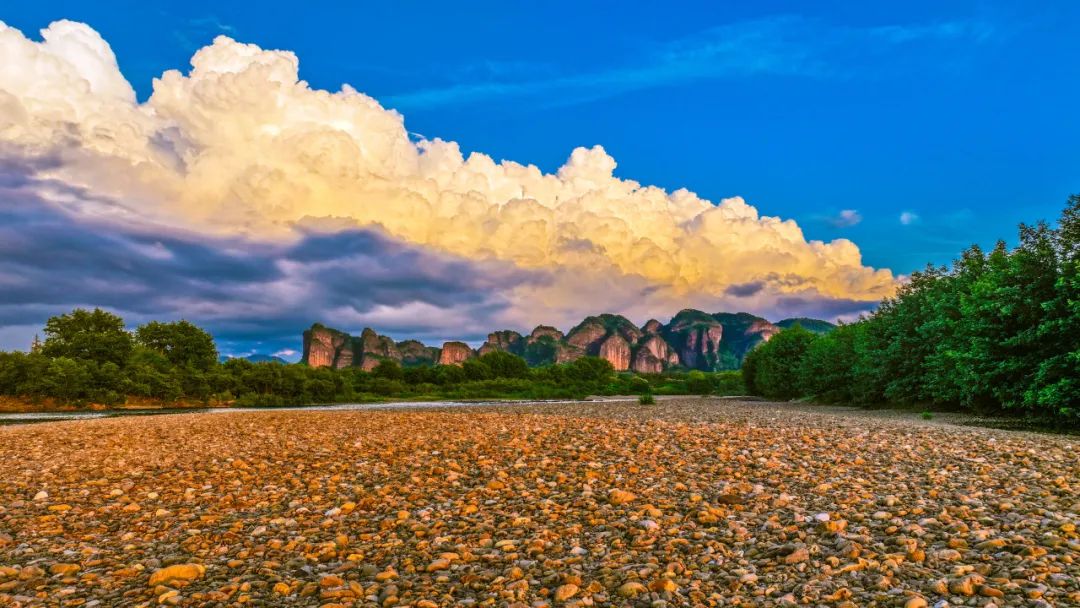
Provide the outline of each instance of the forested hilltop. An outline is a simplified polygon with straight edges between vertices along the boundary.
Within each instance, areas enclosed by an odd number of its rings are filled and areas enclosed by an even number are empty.
[[[1043,222],[1020,226],[1017,247],[1009,248],[1001,241],[988,253],[973,245],[949,267],[929,267],[914,274],[893,299],[885,300],[874,314],[820,336],[799,328],[785,330],[749,353],[742,367],[748,391],[775,399],[805,397],[836,403],[877,404],[934,404],[980,411],[1008,411],[1080,423],[1080,195],[1072,195],[1055,227]]]

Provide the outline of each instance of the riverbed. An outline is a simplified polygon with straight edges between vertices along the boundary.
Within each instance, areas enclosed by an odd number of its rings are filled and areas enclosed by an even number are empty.
[[[161,408],[69,411],[45,412],[0,413],[0,426],[49,422],[137,416],[149,416],[179,414],[270,411],[346,411],[424,408],[488,407],[493,406],[517,406],[574,403],[574,400],[502,400],[468,401],[440,400],[442,401],[400,401],[365,403],[352,403],[275,407],[234,408],[230,407],[180,408]],[[590,402],[617,402],[634,401],[635,397],[607,397],[586,400]]]

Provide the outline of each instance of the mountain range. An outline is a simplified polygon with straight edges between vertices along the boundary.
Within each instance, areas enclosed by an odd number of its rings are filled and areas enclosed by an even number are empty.
[[[303,362],[312,367],[359,368],[371,371],[383,359],[392,359],[405,366],[426,365],[459,365],[468,359],[494,351],[505,351],[523,357],[531,367],[568,362],[587,355],[605,358],[618,371],[631,370],[640,373],[659,373],[672,368],[697,369],[707,371],[737,369],[749,350],[784,329],[797,324],[815,333],[826,333],[836,326],[826,321],[806,318],[785,319],[775,323],[748,313],[708,313],[687,308],[676,314],[666,325],[653,318],[640,327],[621,315],[605,314],[588,317],[565,334],[555,327],[540,325],[526,335],[509,329],[491,332],[478,350],[461,341],[445,342],[441,348],[429,346],[415,340],[396,341],[367,327],[358,337],[317,323],[303,333]]]
[[[243,356],[235,356],[223,355],[219,357],[219,362],[224,363],[231,359],[236,358],[243,359],[255,363],[267,363],[265,362],[284,364],[289,363],[281,357],[272,355],[260,354],[254,354]]]

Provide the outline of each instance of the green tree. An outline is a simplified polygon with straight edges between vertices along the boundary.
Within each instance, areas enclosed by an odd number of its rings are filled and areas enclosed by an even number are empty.
[[[635,394],[651,393],[651,386],[648,380],[640,376],[635,375],[628,382],[628,391]]]
[[[479,358],[467,359],[462,363],[461,367],[467,380],[474,381],[489,380],[495,377],[493,371],[488,365],[486,361]]]
[[[43,394],[63,401],[70,402],[81,400],[88,396],[92,388],[92,375],[87,366],[93,364],[89,362],[62,356],[51,358],[43,380]]]
[[[490,371],[492,378],[525,378],[529,376],[529,366],[523,358],[508,352],[498,351],[494,351],[485,354],[478,358],[477,361],[484,364]]]
[[[392,359],[383,359],[376,364],[371,373],[374,377],[397,381],[403,380],[405,376],[404,372],[400,364],[396,361]]]
[[[758,348],[754,348],[747,353],[742,363],[740,370],[742,373],[744,386],[748,395],[762,395],[762,391],[758,386],[756,382],[757,371],[759,366],[760,356]]]
[[[435,383],[444,386],[452,386],[457,385],[463,382],[467,379],[464,369],[460,366],[452,365],[439,365],[434,368],[435,372]]]
[[[42,345],[41,352],[51,358],[63,357],[75,360],[93,361],[100,364],[111,362],[123,368],[133,350],[134,344],[131,334],[125,330],[123,318],[97,308],[92,311],[77,309],[67,314],[51,317],[47,322],[45,328],[46,339]]]
[[[0,352],[0,395],[17,396],[21,387],[24,383],[27,376],[28,361],[33,355],[20,352]]]
[[[687,391],[692,394],[705,395],[712,393],[715,387],[713,382],[710,377],[700,370],[691,370],[687,376],[687,384],[686,382]]]
[[[828,333],[820,335],[808,345],[797,371],[799,377],[800,393],[828,402],[853,402],[854,375],[856,367],[855,341],[858,330],[856,325],[840,325]]]
[[[754,357],[754,386],[764,396],[774,399],[791,399],[803,395],[799,375],[799,371],[804,355],[817,336],[797,325],[775,334],[771,339],[752,350]]]
[[[580,357],[563,367],[564,377],[573,382],[593,387],[609,383],[614,376],[614,369],[611,363],[605,359],[592,356]]]
[[[549,365],[554,363],[556,358],[558,345],[553,336],[547,335],[542,335],[537,338],[526,345],[524,351],[524,357],[529,366],[534,366]]]
[[[1061,215],[1056,234],[1059,271],[1052,297],[1042,305],[1044,313],[1036,330],[1036,338],[1045,348],[1045,356],[1040,360],[1030,383],[1025,390],[1023,399],[1025,406],[1036,411],[1046,412],[1074,420],[1080,419],[1080,342],[1077,338],[1080,334],[1080,195],[1072,195]]]
[[[174,365],[191,367],[205,372],[218,363],[218,354],[213,338],[208,332],[185,320],[174,322],[161,322],[153,321],[137,328],[135,335],[138,344],[148,349],[161,353]]]

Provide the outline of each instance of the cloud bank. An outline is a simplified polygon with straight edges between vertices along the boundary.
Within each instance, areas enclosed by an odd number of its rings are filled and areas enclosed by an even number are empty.
[[[40,303],[60,303],[47,286],[56,258],[84,268],[79,287],[101,282],[132,288],[121,300],[87,292],[64,303],[132,308],[151,316],[161,303],[149,299],[145,288],[187,295],[166,310],[226,327],[270,315],[285,293],[302,295],[311,308],[296,310],[300,326],[348,309],[344,324],[367,322],[385,329],[425,327],[448,336],[468,317],[486,328],[572,322],[584,312],[615,311],[643,317],[670,314],[682,306],[746,309],[775,314],[865,309],[894,290],[892,273],[863,265],[858,247],[847,239],[808,241],[795,221],[763,216],[738,196],[712,203],[683,188],[672,192],[614,176],[616,161],[600,146],[576,148],[556,173],[474,152],[465,158],[457,142],[411,139],[402,116],[346,84],[337,92],[313,89],[299,78],[298,57],[287,51],[266,50],[222,36],[193,55],[188,73],[171,70],[154,80],[152,96],[140,104],[107,43],[88,25],[60,20],[42,31],[39,42],[0,22],[0,155],[8,164],[3,205],[8,220],[53,227],[42,239],[52,248],[38,251],[26,257],[6,248],[0,267],[6,285],[0,306],[30,312]],[[178,263],[223,285],[275,287],[243,293],[193,289],[186,273],[154,272]],[[370,300],[372,276],[401,286],[380,301]],[[359,234],[378,241],[378,255],[355,256]],[[477,299],[462,309],[454,296],[460,292]],[[17,324],[12,317],[0,317],[0,326]],[[233,298],[252,306],[229,306]]]
[[[510,306],[500,292],[532,278],[509,264],[477,262],[436,254],[397,242],[374,230],[352,229],[330,233],[309,231],[287,242],[262,242],[177,230],[164,226],[73,215],[34,191],[57,191],[57,186],[26,178],[25,167],[0,162],[0,294],[0,326],[20,328],[6,339],[25,348],[46,317],[70,310],[74,306],[98,306],[122,312],[128,322],[135,325],[154,319],[194,318],[212,328],[228,353],[271,353],[297,346],[298,331],[317,319],[335,319],[348,326],[374,325],[390,332],[438,341],[447,338],[446,328],[455,328],[452,335],[478,339],[490,329],[482,324]],[[67,190],[68,200],[80,200],[83,205],[100,204],[82,200],[82,192]]]

